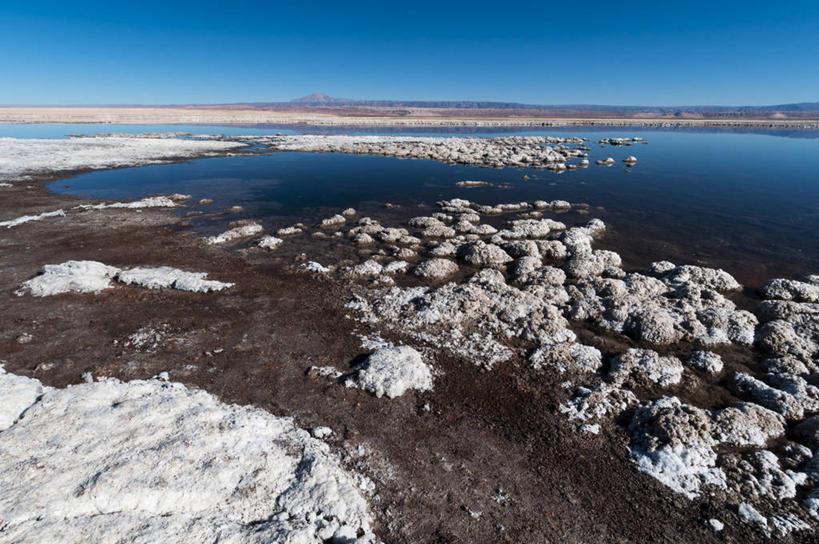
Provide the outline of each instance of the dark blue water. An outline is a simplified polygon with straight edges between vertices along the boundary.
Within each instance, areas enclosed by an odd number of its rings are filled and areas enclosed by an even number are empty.
[[[258,218],[272,226],[350,206],[370,208],[389,202],[405,205],[430,204],[444,198],[461,197],[487,204],[539,199],[562,199],[590,204],[590,215],[603,218],[612,228],[606,243],[624,253],[626,260],[640,266],[658,258],[723,266],[747,282],[761,281],[772,274],[819,273],[819,132],[772,134],[607,128],[528,131],[516,133],[589,137],[593,142],[603,137],[642,135],[649,144],[612,148],[590,143],[592,167],[560,174],[522,169],[487,169],[416,160],[328,154],[284,153],[194,161],[187,163],[90,173],[51,184],[54,191],[95,198],[130,199],[154,193],[180,192],[217,200],[214,207],[244,206],[246,216]],[[185,131],[240,134],[280,132],[281,128],[147,126],[83,125],[42,126],[51,138],[60,133]],[[460,180],[482,180],[511,187],[467,189],[454,187]],[[609,168],[593,165],[595,159],[613,155],[619,164]],[[629,172],[619,161],[632,153],[640,162]],[[31,125],[24,129],[37,136],[42,135]]]

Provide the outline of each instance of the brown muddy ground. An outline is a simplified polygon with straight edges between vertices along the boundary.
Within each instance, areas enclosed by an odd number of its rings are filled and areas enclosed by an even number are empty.
[[[43,220],[0,232],[0,356],[8,371],[36,377],[48,385],[61,386],[82,381],[83,372],[126,379],[148,378],[166,370],[172,379],[213,393],[225,401],[260,406],[277,415],[292,415],[303,428],[326,424],[336,432],[328,441],[348,453],[348,461],[375,480],[377,493],[371,500],[378,536],[386,543],[462,542],[745,542],[766,540],[728,511],[712,511],[708,505],[673,494],[653,478],[638,473],[629,462],[623,433],[607,428],[598,436],[579,435],[556,410],[567,395],[557,374],[535,374],[521,361],[502,364],[489,373],[439,353],[434,362],[440,373],[432,392],[382,400],[305,372],[311,365],[334,365],[344,369],[363,352],[342,307],[348,296],[347,285],[287,271],[291,256],[207,247],[180,215],[167,211],[106,210]],[[166,265],[210,273],[212,279],[235,282],[237,287],[220,294],[199,294],[119,286],[98,295],[65,295],[43,298],[15,295],[15,290],[43,265],[72,259],[93,259],[115,266]],[[72,206],[75,200],[47,193],[40,181],[1,190],[0,219]],[[162,339],[156,346],[127,346],[127,337],[146,326],[160,332]],[[727,522],[725,532],[716,535],[702,525],[711,516]]]

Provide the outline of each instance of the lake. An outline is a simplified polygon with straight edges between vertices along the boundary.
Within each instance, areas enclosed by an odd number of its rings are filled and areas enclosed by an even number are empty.
[[[49,184],[53,191],[90,198],[133,199],[149,194],[179,192],[216,200],[215,207],[244,206],[244,216],[259,219],[271,228],[305,218],[315,218],[351,206],[375,214],[386,201],[408,207],[433,204],[437,200],[460,197],[486,204],[506,202],[561,199],[590,204],[589,215],[606,221],[611,230],[601,244],[622,253],[627,266],[639,267],[659,259],[724,267],[742,281],[754,285],[776,275],[797,275],[819,271],[819,132],[805,131],[774,132],[710,131],[599,127],[589,128],[506,131],[461,131],[460,136],[533,135],[589,137],[591,167],[559,174],[547,171],[511,168],[491,169],[385,157],[279,152],[256,156],[207,159],[183,163],[89,173]],[[357,129],[151,125],[0,125],[0,136],[29,137],[63,137],[68,134],[183,131],[201,134],[360,133]],[[647,143],[626,147],[598,146],[598,138],[643,136]],[[457,188],[456,181],[477,180],[507,187]],[[612,167],[595,166],[593,161],[612,154],[618,163]],[[196,221],[204,231],[219,228],[218,219]],[[635,167],[627,170],[620,161],[629,154],[640,159]],[[389,132],[389,134],[455,134],[450,131]]]

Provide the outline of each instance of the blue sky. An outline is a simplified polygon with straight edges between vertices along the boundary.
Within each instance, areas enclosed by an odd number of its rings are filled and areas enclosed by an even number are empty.
[[[768,2],[613,2],[404,2],[254,2],[172,1],[4,1],[0,2],[0,104],[174,104],[288,100],[314,92],[360,99],[491,100],[549,104],[583,103],[637,105],[756,104],[819,101],[819,4],[816,0]]]

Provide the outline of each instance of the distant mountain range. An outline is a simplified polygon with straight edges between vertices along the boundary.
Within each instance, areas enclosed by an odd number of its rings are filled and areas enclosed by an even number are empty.
[[[810,102],[763,106],[715,106],[705,105],[683,106],[628,106],[579,104],[549,105],[506,102],[480,101],[412,101],[390,100],[360,100],[344,98],[336,98],[322,93],[314,93],[304,97],[291,100],[289,104],[304,106],[356,106],[379,107],[457,108],[468,109],[509,109],[550,110],[559,111],[564,110],[652,112],[685,111],[784,111],[802,112],[807,111],[819,111],[819,102]]]
[[[809,114],[819,114],[819,102],[811,102],[758,106],[719,106],[703,105],[681,106],[632,106],[581,104],[555,104],[551,105],[485,101],[418,101],[396,100],[360,100],[345,98],[336,98],[322,93],[316,93],[286,102],[274,102],[242,104],[259,108],[405,108],[429,108],[453,110],[513,110],[533,112],[552,112],[566,114],[573,113],[630,115],[651,114],[665,116],[692,116],[743,117],[755,115],[769,117],[777,115],[803,117]]]

